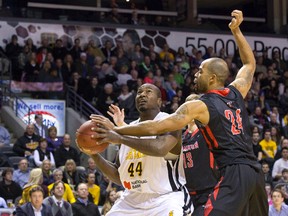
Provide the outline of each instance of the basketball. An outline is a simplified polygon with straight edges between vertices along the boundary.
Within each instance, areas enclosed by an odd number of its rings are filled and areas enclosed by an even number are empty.
[[[93,139],[92,140],[91,135],[97,133],[91,130],[92,127],[97,127],[96,123],[95,123],[90,120],[88,121],[87,121],[80,126],[76,133],[76,143],[79,149],[84,152],[90,154],[94,154],[103,152],[107,147],[108,147],[109,143],[104,143],[100,145],[97,145],[97,139]]]

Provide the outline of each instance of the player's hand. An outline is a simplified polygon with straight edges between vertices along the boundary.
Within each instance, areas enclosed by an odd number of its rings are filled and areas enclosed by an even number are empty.
[[[104,127],[108,129],[113,129],[115,126],[109,119],[103,116],[94,114],[91,114],[90,117],[91,121],[96,123],[98,125],[102,125],[100,126]],[[93,131],[95,131],[93,130],[97,127],[93,128],[90,129]]]
[[[97,129],[96,127],[94,131],[98,133],[92,135],[91,137],[94,139],[97,139],[97,144],[100,145],[106,143],[116,144],[120,144],[121,142],[121,135],[120,135],[117,133],[115,131],[104,128],[102,128],[98,127]]]
[[[127,124],[124,121],[125,116],[124,111],[124,109],[120,110],[118,106],[111,104],[109,107],[109,111],[107,111],[108,115],[110,115],[113,119],[114,123],[118,126],[122,126]]]
[[[229,22],[229,27],[232,31],[233,30],[239,27],[243,20],[243,15],[242,11],[238,10],[233,10],[231,14],[232,18],[233,17],[230,23]]]

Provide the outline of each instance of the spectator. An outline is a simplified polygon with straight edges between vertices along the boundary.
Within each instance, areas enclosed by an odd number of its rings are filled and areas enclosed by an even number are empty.
[[[101,50],[105,57],[107,61],[110,61],[110,57],[115,55],[115,53],[112,49],[112,42],[110,40],[106,40],[105,43],[104,47],[102,48],[101,49]]]
[[[78,151],[73,147],[71,145],[71,139],[69,134],[65,134],[63,137],[63,141],[62,145],[57,148],[54,155],[55,160],[56,164],[56,167],[64,166],[67,160],[69,159],[73,159],[78,167],[79,164],[80,166],[80,159]]]
[[[42,137],[42,138],[46,138],[44,137],[48,136],[48,128],[47,126],[43,124],[43,115],[41,114],[35,114],[35,124],[34,122],[35,134],[36,134]]]
[[[272,196],[273,206],[272,204],[269,208],[269,216],[281,216],[288,215],[288,207],[285,203],[284,205],[284,196],[281,190],[277,189],[276,189],[272,191]]]
[[[261,161],[262,159],[263,154],[262,149],[262,148],[259,144],[260,136],[259,132],[253,132],[252,137],[253,151],[255,155],[256,156],[258,161]]]
[[[125,111],[125,115],[128,117],[136,110],[135,103],[135,97],[134,92],[129,91],[129,89],[127,85],[122,85],[121,88],[121,92],[118,98],[119,107]]]
[[[137,44],[135,44],[134,52],[131,53],[130,60],[134,60],[138,63],[136,64],[141,64],[139,63],[143,62],[144,58],[144,55],[142,51],[141,50],[141,46],[138,42]]]
[[[107,192],[105,202],[103,206],[101,214],[104,215],[106,215],[112,207],[114,204],[117,198],[116,192],[115,189],[111,189]]]
[[[273,178],[277,180],[279,180],[282,176],[282,170],[284,169],[288,169],[288,149],[287,147],[283,147],[285,148],[282,148],[281,152],[282,154],[282,158],[281,158],[276,161],[275,162],[273,166],[272,175]]]
[[[88,159],[88,167],[86,169],[86,176],[89,176],[87,175],[91,173],[95,174],[95,184],[99,186],[100,184],[101,179],[102,181],[102,173],[99,171],[98,170],[96,167],[95,161],[90,157]]]
[[[38,147],[39,143],[41,137],[35,134],[35,129],[33,124],[30,124],[26,126],[26,130],[23,136],[19,137],[13,147],[13,151],[19,156],[24,156],[28,158],[30,163],[34,163],[33,156],[34,150]]]
[[[277,160],[281,158],[282,156],[282,150],[284,147],[288,148],[288,139],[286,138],[285,138],[281,140],[280,146],[278,146],[278,148],[274,158],[274,160]]]
[[[89,78],[91,75],[93,71],[92,67],[89,64],[88,66],[87,59],[87,54],[84,52],[83,51],[80,55],[80,60],[77,62],[76,63],[75,68],[76,66],[76,71],[80,73],[81,78],[85,79],[89,79]]]
[[[154,75],[152,71],[148,71],[143,80],[143,83],[147,83],[152,84],[154,83],[153,77],[154,79]]]
[[[11,67],[12,75],[13,80],[15,80],[20,81],[22,73],[18,71],[18,57],[21,52],[21,48],[22,49],[18,43],[18,39],[17,35],[12,35],[11,40],[11,42],[7,44],[6,49],[6,53],[7,57],[11,60],[11,64],[12,68]]]
[[[287,192],[288,190],[288,169],[284,168],[282,171],[282,173],[281,177],[277,183],[276,188],[278,184],[286,185],[285,186]]]
[[[92,197],[92,202],[96,205],[98,205],[100,197],[100,188],[99,186],[95,184],[95,174],[93,173],[91,173],[87,175],[87,182],[88,190]]]
[[[0,147],[4,146],[5,144],[6,146],[10,145],[10,134],[6,128],[0,125]]]
[[[2,176],[3,180],[4,181],[0,182],[0,191],[1,197],[2,197],[6,200],[7,200],[11,199],[13,203],[15,203],[15,199],[20,196],[22,195],[22,189],[19,184],[12,180],[13,176],[13,169],[11,168],[7,168],[2,172]]]
[[[70,203],[64,200],[63,197],[65,190],[64,182],[60,181],[56,181],[58,182],[55,182],[51,190],[51,196],[48,197],[44,199],[43,203],[47,206],[49,206],[51,207],[52,215],[55,216],[71,216],[73,215],[72,211],[72,207]]]
[[[29,178],[30,174],[30,170],[28,168],[28,160],[25,158],[23,158],[23,159],[19,161],[18,168],[18,169],[14,171],[13,176],[13,181],[20,185],[21,188],[23,188],[26,183],[27,185]]]
[[[129,73],[128,75],[128,66],[126,65],[122,65],[120,69],[120,73],[118,74],[117,79],[118,79],[117,82],[116,82],[118,86],[125,85],[127,84],[127,81],[132,79],[132,77]]]
[[[265,184],[265,189],[267,197],[268,205],[271,206],[273,204],[272,199],[271,190],[272,192],[272,185],[268,183]]]
[[[136,43],[137,44],[140,44],[140,38],[136,30],[132,29],[127,29],[123,34],[122,38],[122,42],[123,50],[126,56],[127,56],[130,60],[133,52],[134,52]],[[119,54],[119,49],[118,51],[118,56]]]
[[[40,186],[36,186],[29,191],[29,200],[31,200],[31,201],[21,206],[18,206],[16,209],[16,215],[23,216],[40,216],[38,215],[45,216],[52,216],[51,208],[43,204],[44,195],[44,191],[43,190]]]
[[[104,116],[109,117],[107,113],[106,113],[108,109],[111,104],[118,104],[118,101],[117,96],[113,89],[113,85],[110,83],[106,83],[104,87],[104,91],[100,96],[99,94],[98,102],[96,107]]]
[[[42,167],[43,179],[43,185],[46,185],[47,186],[54,182],[54,179],[52,174],[51,163],[49,159],[44,159],[42,162],[41,169]]]
[[[66,57],[67,51],[67,50],[65,46],[63,46],[63,41],[61,39],[57,39],[55,43],[55,45],[52,51],[54,59],[60,59],[64,60],[65,55]]]
[[[64,189],[65,187],[64,193],[62,198],[66,201],[70,203],[74,203],[76,200],[75,198],[72,190],[68,184],[64,183]],[[57,182],[62,181],[63,177],[63,171],[60,169],[55,169],[53,172],[53,177],[55,182]],[[52,183],[48,186],[48,190],[51,196],[51,191],[54,185],[54,183]]]
[[[85,177],[83,176],[83,172],[80,171],[76,169],[76,164],[74,160],[72,159],[68,159],[65,164],[63,174],[63,182],[68,183],[72,190],[74,190],[76,186],[80,183],[85,181]]]
[[[40,168],[36,168],[31,170],[29,179],[28,183],[24,185],[22,195],[21,201],[20,199],[19,204],[22,205],[26,203],[31,201],[30,198],[30,191],[35,187],[40,186],[43,190],[44,199],[48,194],[48,190],[46,186],[42,184],[43,182],[43,176],[42,171]]]
[[[162,48],[162,50],[159,54],[159,58],[163,61],[174,62],[175,57],[174,56],[172,52],[170,52],[170,50],[168,49],[170,49],[168,44],[165,43]]]
[[[24,67],[24,73],[25,73],[24,77],[24,81],[29,82],[37,82],[35,81],[39,80],[40,65],[37,62],[36,55],[37,54],[33,52],[28,56],[29,60],[26,63]]]
[[[34,152],[34,163],[35,163],[37,167],[41,167],[43,162],[45,159],[49,159],[52,167],[55,167],[55,162],[54,158],[53,153],[48,150],[47,147],[48,147],[47,140],[45,138],[41,138],[39,142],[39,146],[37,148]]]
[[[36,81],[41,82],[47,82],[49,81],[51,69],[52,69],[51,62],[47,60],[45,60],[43,64],[43,66],[40,71],[38,76],[38,80]]]
[[[7,57],[5,52],[1,46],[0,47],[0,71],[4,74],[5,74],[9,71],[10,63],[8,58]]]
[[[86,215],[93,216],[99,216],[101,215],[97,206],[93,203],[88,200],[88,194],[89,196],[88,187],[85,183],[80,183],[77,188],[77,191],[78,197],[75,203],[72,204],[73,215],[76,216],[82,216]]]
[[[273,179],[270,172],[270,168],[268,163],[264,161],[262,163],[262,171],[264,175],[265,184],[266,183],[267,183],[271,185],[273,184]]]
[[[69,81],[69,79],[74,71],[76,70],[76,68],[73,58],[71,54],[67,54],[64,59],[64,62],[62,66],[62,73],[63,81],[66,83],[70,82]]]
[[[86,88],[86,89],[83,94],[83,98],[93,105],[94,106],[96,106],[98,99],[98,98],[101,93],[101,88],[98,83],[98,78],[96,77],[91,77],[90,79],[90,83]]]
[[[277,150],[277,146],[275,142],[271,139],[271,132],[270,130],[266,130],[264,133],[264,139],[261,140],[260,143],[259,143],[262,148],[263,154],[263,158],[269,158],[273,160]]]
[[[48,133],[46,138],[48,145],[47,150],[53,152],[62,144],[63,140],[63,138],[61,137],[57,137],[57,128],[54,126],[52,126],[48,128]]]
[[[42,68],[45,61],[46,61],[47,53],[48,52],[46,48],[42,48],[40,52],[36,54],[36,60],[38,64]],[[29,50],[29,49],[27,46],[28,52]],[[26,46],[24,46],[24,50],[25,48]]]
[[[25,46],[26,44],[31,52],[35,52],[36,54],[37,50],[37,49],[35,45],[34,44],[33,40],[30,38],[28,38],[25,43]]]
[[[37,53],[41,52],[43,49],[47,49],[47,52],[51,52],[52,50],[49,44],[49,42],[47,38],[42,38],[41,42],[41,46],[37,49]]]
[[[102,176],[102,180],[100,182],[100,193],[101,191],[100,200],[100,204],[102,204],[103,206],[105,199],[106,201],[106,198],[108,191],[112,190],[110,189],[115,189],[116,187],[116,191],[124,190],[125,189],[121,186],[119,186],[115,184],[110,180],[109,180],[107,176],[103,175]]]
[[[80,59],[80,55],[83,51],[81,47],[81,46],[80,42],[81,43],[79,38],[76,38],[74,41],[74,45],[70,51],[70,55],[71,54],[73,59],[75,60],[73,61],[78,61]]]

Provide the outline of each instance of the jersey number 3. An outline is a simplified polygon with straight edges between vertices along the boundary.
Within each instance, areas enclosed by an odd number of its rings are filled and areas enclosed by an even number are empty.
[[[137,167],[134,167],[134,163],[131,163],[128,168],[128,173],[130,173],[130,177],[134,177],[134,172],[136,171],[140,177],[142,174],[142,162],[138,162],[136,166]]]
[[[230,110],[226,110],[224,111],[225,115],[225,116],[229,121],[230,119],[231,125],[231,131],[233,135],[237,135],[240,134],[243,128],[242,125],[242,119],[240,115],[241,111],[240,109],[237,109],[235,113],[236,116],[234,116],[233,112]]]

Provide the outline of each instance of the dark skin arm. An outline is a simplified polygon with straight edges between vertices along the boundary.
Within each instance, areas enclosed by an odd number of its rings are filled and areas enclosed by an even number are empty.
[[[99,143],[103,143],[107,142],[115,144],[123,144],[132,148],[144,154],[152,156],[163,157],[170,152],[174,154],[179,155],[181,150],[181,141],[180,143],[181,135],[181,131],[177,131],[163,135],[158,136],[155,138],[142,139],[120,135],[112,130],[110,130],[103,128],[95,128],[94,130],[98,133],[93,136],[98,139],[100,138],[102,139]]]
[[[93,132],[94,131],[98,133],[92,136],[94,138],[103,140],[97,142],[100,143],[104,143],[123,144],[128,146],[144,154],[152,156],[164,157],[166,155],[170,152],[173,154],[179,155],[181,150],[181,131],[176,131],[161,135],[157,136],[156,138],[140,139],[139,138],[123,136],[109,129],[115,128],[113,124],[109,119],[102,116],[95,115],[91,115],[92,121],[96,121],[101,127],[92,128]]]
[[[93,160],[94,160],[97,167],[101,172],[105,175],[113,182],[119,185],[123,185],[122,184],[120,180],[118,169],[119,165],[119,158],[118,154],[116,157],[116,161],[117,162],[113,163],[105,159],[99,154],[93,154],[95,155],[90,155]]]

